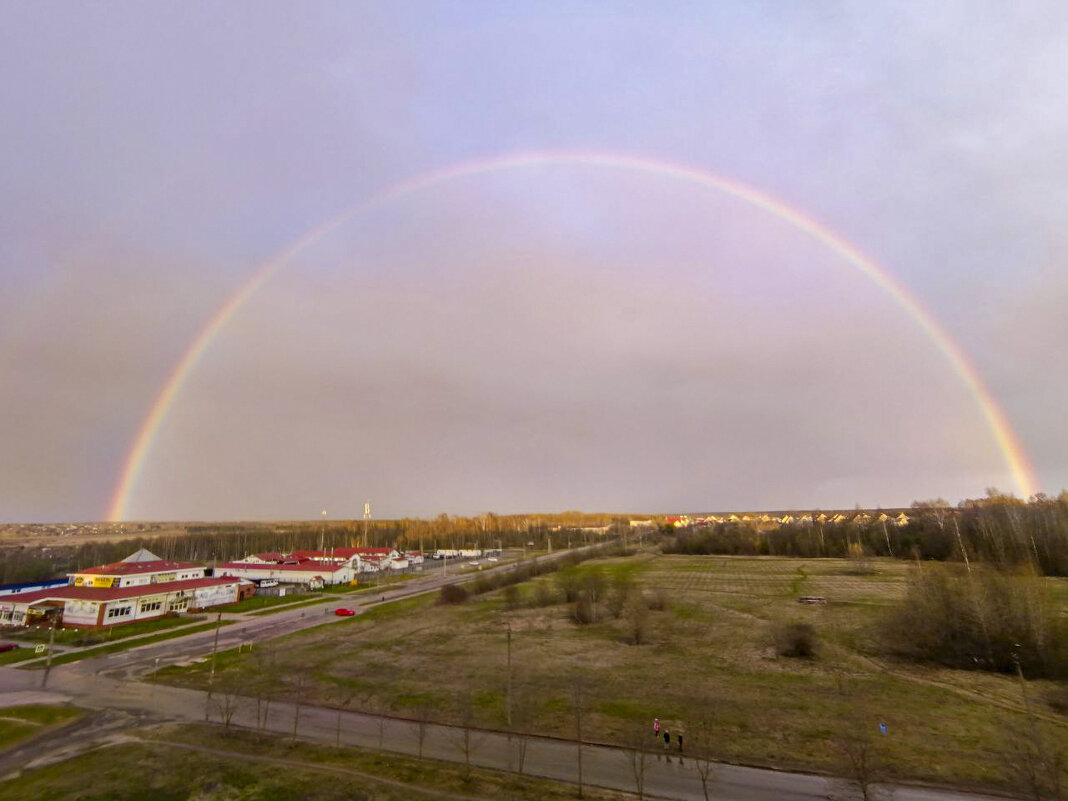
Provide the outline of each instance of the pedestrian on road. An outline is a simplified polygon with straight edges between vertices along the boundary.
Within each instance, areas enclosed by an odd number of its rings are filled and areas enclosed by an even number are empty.
[[[654,720],[653,726],[654,738],[658,738],[660,734],[661,725],[658,716]]]
[[[666,749],[668,749],[670,745],[670,731],[665,728],[663,735],[664,744]]]
[[[683,749],[683,736],[682,732],[677,733],[678,745],[678,749],[681,755]]]

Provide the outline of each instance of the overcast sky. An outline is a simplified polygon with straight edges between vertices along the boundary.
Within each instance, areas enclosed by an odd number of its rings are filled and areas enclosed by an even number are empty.
[[[458,163],[530,151],[610,152],[686,165],[752,188],[816,220],[870,256],[923,304],[963,351],[1006,414],[1047,493],[1068,487],[1068,144],[1068,7],[1063,3],[342,3],[0,3],[0,521],[102,519],[139,430],[167,378],[208,320],[264,263],[328,218],[398,182]],[[913,499],[979,497],[989,485],[1019,491],[969,388],[901,306],[837,254],[778,217],[732,196],[658,174],[549,162],[446,180],[370,208],[304,248],[255,293],[219,333],[177,395],[126,501],[130,519],[254,519],[358,516],[369,499],[377,517],[573,509],[641,512],[908,505]]]

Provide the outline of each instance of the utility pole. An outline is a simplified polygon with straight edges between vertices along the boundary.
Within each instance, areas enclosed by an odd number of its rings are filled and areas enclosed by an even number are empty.
[[[50,630],[48,648],[46,658],[46,663],[42,679],[42,689],[46,686],[51,667],[55,631],[58,618],[58,614],[54,614],[52,618],[52,624]]]
[[[210,669],[208,689],[205,711],[205,722],[209,721],[210,713],[210,706],[216,663],[216,658],[221,620],[222,613],[218,612],[216,628],[214,638]]]
[[[506,697],[506,718],[509,729],[511,729],[512,723],[512,649],[511,645],[512,641],[512,633],[510,621],[507,621],[507,674]]]

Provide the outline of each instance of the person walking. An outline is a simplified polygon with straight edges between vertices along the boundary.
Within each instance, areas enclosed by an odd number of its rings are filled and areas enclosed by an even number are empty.
[[[683,734],[680,730],[677,735],[678,743],[678,749],[681,755],[683,748]]]
[[[658,716],[654,720],[653,726],[654,738],[659,738],[661,726]]]
[[[670,731],[665,728],[663,735],[665,750],[668,750],[670,745]]]

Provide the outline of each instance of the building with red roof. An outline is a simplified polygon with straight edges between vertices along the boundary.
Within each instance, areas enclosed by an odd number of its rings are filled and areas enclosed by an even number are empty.
[[[68,574],[68,581],[72,586],[102,588],[127,587],[187,580],[205,577],[206,568],[202,565],[190,562],[176,562],[162,559],[145,549],[141,549],[128,557],[118,562],[88,568]]]
[[[60,614],[63,627],[94,628],[145,620],[236,602],[242,593],[241,580],[232,577],[216,578],[201,577],[187,580],[149,583],[133,586],[100,587],[71,585],[41,590],[0,599],[0,625],[27,625],[53,614]]]
[[[246,561],[222,563],[214,569],[215,576],[230,576],[243,578],[254,581],[275,581],[288,584],[297,584],[312,587],[321,586],[325,584],[350,584],[355,580],[357,571],[347,560],[299,559],[291,557],[280,563],[262,563]]]

